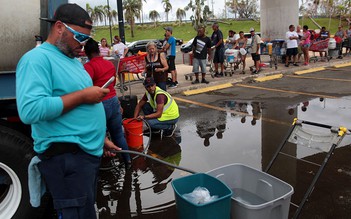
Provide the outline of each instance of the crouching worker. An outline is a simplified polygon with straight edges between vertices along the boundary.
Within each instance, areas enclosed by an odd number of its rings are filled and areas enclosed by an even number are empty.
[[[137,105],[134,112],[134,118],[139,119],[143,119],[147,121],[151,128],[150,132],[151,131],[154,133],[160,132],[162,130],[165,137],[171,137],[174,133],[179,116],[179,110],[177,104],[170,94],[156,86],[156,84],[151,76],[145,79],[143,84],[146,90],[144,95]],[[142,109],[144,115],[138,115]]]

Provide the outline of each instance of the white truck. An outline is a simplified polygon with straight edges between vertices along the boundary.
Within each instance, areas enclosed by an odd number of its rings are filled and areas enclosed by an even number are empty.
[[[1,5],[0,34],[0,105],[0,219],[12,219],[42,218],[45,211],[46,205],[44,201],[41,207],[37,208],[30,207],[29,198],[27,176],[27,168],[30,161],[34,154],[33,149],[33,141],[30,134],[30,127],[24,124],[19,120],[17,111],[15,89],[16,85],[15,80],[15,71],[17,63],[23,54],[36,46],[35,36],[40,35],[46,38],[49,27],[47,23],[39,20],[40,17],[52,17],[54,11],[58,5],[69,2],[66,0],[29,0],[23,1],[15,0]]]

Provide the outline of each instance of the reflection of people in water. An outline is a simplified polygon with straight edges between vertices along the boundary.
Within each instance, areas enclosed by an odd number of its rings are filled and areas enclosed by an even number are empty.
[[[147,174],[148,172],[153,174],[152,187],[153,192],[157,194],[162,193],[167,187],[172,180],[170,177],[174,171],[174,168],[151,159],[142,157],[138,157],[144,159],[144,165],[141,165],[142,171],[135,169],[140,165],[133,165],[133,169],[126,170],[118,168],[114,168],[100,172],[101,179],[99,181],[97,197],[99,214],[102,218],[109,218],[117,214],[121,218],[131,219],[131,213],[130,198],[135,196],[136,208],[136,212],[138,215],[142,215],[142,188],[145,189],[139,179],[138,173]],[[154,157],[178,166],[181,159],[181,146],[176,142],[175,137],[171,137],[169,138],[153,138],[148,149],[148,154]],[[181,132],[176,130],[177,136],[179,141],[180,133]],[[134,192],[134,196],[132,196],[132,192]],[[147,182],[148,185],[151,182]]]
[[[204,146],[207,147],[210,145],[210,141],[209,139],[215,134],[216,130],[216,126],[213,121],[207,120],[209,119],[206,119],[196,122],[197,134],[201,137],[199,138],[204,138]]]
[[[307,111],[307,107],[309,106],[309,101],[303,102],[303,105],[301,106],[301,110],[304,112]]]
[[[217,139],[222,139],[223,137],[223,133],[225,132],[226,128],[227,116],[227,112],[225,111],[219,111],[218,114],[218,119],[216,121],[217,125],[216,126],[217,131],[216,135]],[[225,106],[225,103],[224,103],[219,106],[222,108],[226,107]]]
[[[241,123],[243,123],[243,125],[246,121],[246,115],[248,114],[247,107],[247,103],[239,103],[238,105],[239,109],[238,107],[239,112],[244,113],[242,114]]]
[[[167,162],[178,166],[180,162],[181,158],[181,147],[173,137],[169,138],[158,139],[156,138],[151,140],[150,146],[148,150],[148,154],[152,156]],[[151,159],[146,159],[147,166],[154,176],[152,183],[153,183],[153,189],[154,193],[160,193],[166,189],[168,184],[173,180],[169,178],[174,171],[174,168]]]
[[[99,204],[97,207],[99,212],[99,216],[104,218],[118,214],[120,217],[127,218],[131,218],[130,199],[132,191],[132,171],[130,170],[123,171],[123,169],[119,168],[114,168],[107,171],[100,171],[100,179],[98,183],[97,202]]]
[[[253,102],[251,103],[252,109],[252,119],[251,124],[252,126],[256,125],[256,121],[260,119],[261,117],[261,107],[259,102]]]

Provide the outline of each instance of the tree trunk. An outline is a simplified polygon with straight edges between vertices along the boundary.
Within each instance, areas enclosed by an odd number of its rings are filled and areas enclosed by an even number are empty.
[[[134,19],[132,19],[131,24],[131,37],[134,38],[134,23],[135,25]]]

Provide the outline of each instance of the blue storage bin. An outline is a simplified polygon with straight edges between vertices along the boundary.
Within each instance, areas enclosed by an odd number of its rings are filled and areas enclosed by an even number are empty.
[[[203,173],[198,173],[173,180],[171,184],[174,190],[177,209],[178,214],[178,218],[183,219],[229,219],[231,210],[231,201],[232,191],[222,182],[214,177],[208,175]],[[188,193],[192,193],[195,188],[200,186],[207,188],[212,196],[216,195],[218,198],[211,202],[203,204],[196,204],[189,201],[182,196]]]

